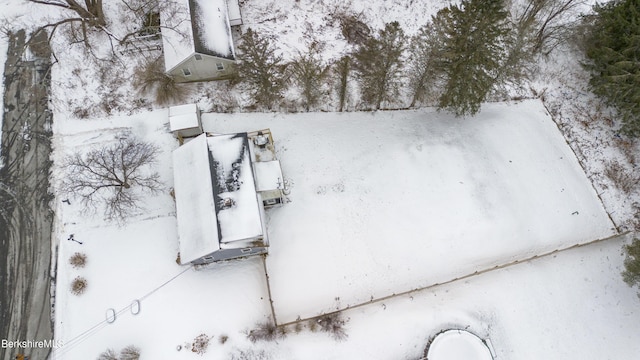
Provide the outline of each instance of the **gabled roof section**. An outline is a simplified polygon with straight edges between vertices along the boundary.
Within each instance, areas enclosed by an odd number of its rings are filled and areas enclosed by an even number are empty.
[[[220,243],[228,243],[250,239],[254,239],[263,235],[263,228],[251,161],[248,139],[246,133],[221,135],[207,138],[210,152],[212,156],[214,180],[213,189],[217,213],[218,227],[220,235]],[[229,205],[224,206],[225,202]]]
[[[182,263],[188,263],[220,249],[211,171],[207,141],[207,137],[203,134],[186,143],[173,152],[174,182],[180,255]]]
[[[161,11],[162,34],[165,65],[165,70],[170,71],[196,53],[234,60],[235,56],[232,37],[228,17],[226,0],[176,0],[169,9]]]
[[[192,22],[195,51],[198,53],[210,55],[233,60],[235,56],[228,15],[226,0],[189,0]]]

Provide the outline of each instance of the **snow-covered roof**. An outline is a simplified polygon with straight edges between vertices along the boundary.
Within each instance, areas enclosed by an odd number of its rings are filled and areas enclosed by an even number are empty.
[[[210,163],[206,136],[203,134],[186,143],[173,152],[174,181],[180,256],[183,263],[190,262],[219,249],[218,230],[213,188],[211,177]]]
[[[161,12],[163,46],[165,62],[165,69],[169,71],[174,68],[187,58],[196,53],[231,59],[235,59],[233,44],[230,28],[226,0],[176,0],[174,11],[165,11]]]
[[[200,126],[198,118],[198,109],[196,104],[183,104],[185,105],[174,106],[169,108],[169,115],[170,129],[172,132],[185,129],[196,128]]]
[[[181,259],[183,263],[192,261],[220,249],[221,244],[237,243],[242,245],[245,240],[257,239],[263,235],[263,227],[261,213],[257,196],[248,141],[246,133],[206,137],[204,133],[174,151],[174,165],[175,191]]]
[[[220,242],[225,243],[254,238],[262,235],[262,224],[254,179],[248,142],[246,133],[214,136],[208,138],[209,149],[212,155],[215,169],[214,173],[217,179],[214,183],[214,196],[221,201],[225,199],[232,199],[236,204],[226,209],[218,207],[218,219],[220,231]]]
[[[257,191],[268,191],[277,189],[282,188],[283,178],[280,162],[277,159],[272,161],[256,162],[254,164],[255,169],[256,187]]]

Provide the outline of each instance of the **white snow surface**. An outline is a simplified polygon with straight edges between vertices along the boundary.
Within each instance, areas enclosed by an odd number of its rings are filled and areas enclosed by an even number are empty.
[[[274,305],[280,321],[294,321],[298,316],[309,317],[334,308],[337,297],[343,307],[365,302],[371,299],[438,283],[524,257],[612,235],[615,231],[595,192],[557,128],[538,100],[511,104],[486,104],[480,114],[473,118],[461,119],[431,110],[403,111],[384,113],[345,113],[281,115],[245,114],[241,117],[221,114],[202,114],[204,131],[231,132],[269,127],[272,132],[284,175],[292,183],[289,203],[268,213],[268,231],[272,243],[268,261]]]
[[[274,160],[270,161],[263,161],[254,163],[256,182],[256,189],[259,191],[267,191],[281,189],[283,184],[283,177],[281,167],[279,160]]]

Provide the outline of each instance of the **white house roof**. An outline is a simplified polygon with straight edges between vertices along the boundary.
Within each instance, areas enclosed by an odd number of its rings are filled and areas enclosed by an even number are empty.
[[[219,249],[218,231],[213,189],[211,178],[210,163],[206,136],[203,134],[186,143],[173,152],[174,182],[180,255],[182,264],[190,262]]]
[[[196,53],[230,59],[235,59],[235,55],[228,16],[226,0],[175,0],[175,10],[161,12],[163,46],[165,63],[165,70],[170,71],[186,59]]]
[[[243,134],[221,135],[207,138],[215,167],[214,172],[217,178],[214,182],[214,195],[221,200],[231,199],[235,202],[234,206],[224,209],[219,209],[217,214],[220,232],[220,243],[227,243],[259,237],[263,234],[261,216],[256,191],[247,136]]]
[[[238,247],[246,247],[246,241],[258,238],[264,234],[261,213],[256,191],[248,142],[246,133],[241,134],[221,135],[208,137],[203,134],[186,143],[173,152],[175,190],[180,256],[183,263],[190,262],[220,249],[222,244],[226,248],[230,248],[232,243],[237,243]],[[224,206],[225,202],[232,204],[228,207]]]

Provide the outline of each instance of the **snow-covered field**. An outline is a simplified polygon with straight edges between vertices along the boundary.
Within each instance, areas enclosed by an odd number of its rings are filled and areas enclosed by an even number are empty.
[[[570,149],[538,100],[514,104],[487,104],[476,118],[460,119],[428,109],[382,113],[269,115],[262,114],[228,115],[214,114],[202,116],[205,130],[224,133],[271,128],[285,176],[292,183],[290,203],[271,212],[268,225],[272,246],[267,262],[278,321],[286,322],[317,315],[321,312],[365,302],[371,299],[430,285],[539,253],[608,236],[615,233],[612,224]]]
[[[459,119],[432,110],[362,113],[203,115],[206,130],[223,132],[272,129],[283,170],[292,185],[289,204],[269,211],[268,229],[272,248],[266,260],[277,319],[280,323],[350,305],[399,292],[438,283],[518,259],[612,235],[611,223],[571,152],[539,102],[527,101],[515,104],[490,104],[477,118]],[[57,199],[55,235],[59,242],[55,336],[66,345],[55,351],[53,359],[92,359],[109,347],[117,351],[131,344],[140,347],[144,358],[199,358],[188,347],[200,333],[212,338],[205,358],[227,358],[234,352],[263,348],[272,359],[337,359],[358,357],[363,352],[373,359],[417,358],[428,337],[447,327],[471,326],[476,334],[490,338],[498,353],[509,358],[527,358],[536,350],[511,333],[519,318],[534,315],[516,310],[558,303],[545,311],[565,313],[574,291],[595,290],[551,285],[546,291],[540,276],[555,281],[558,270],[574,276],[574,262],[553,261],[546,267],[530,263],[508,281],[494,274],[512,274],[512,268],[392,300],[346,311],[349,340],[339,343],[326,335],[305,330],[276,343],[250,344],[245,333],[271,316],[262,258],[234,261],[197,270],[176,264],[177,242],[174,205],[168,190],[172,184],[171,152],[178,144],[167,132],[168,111],[160,111],[93,121],[66,119],[55,124],[55,161],[58,165],[65,153],[87,149],[111,141],[125,129],[161,146],[158,166],[168,191],[145,201],[145,212],[129,219],[126,225],[104,224],[99,216],[83,216],[73,199],[70,206]],[[619,240],[607,256],[617,258],[606,273],[606,287],[625,294],[632,305],[635,298],[619,278]],[[72,280],[79,275],[88,279],[87,293],[77,296],[68,291]],[[76,252],[87,254],[87,267],[75,270],[67,261]],[[111,308],[119,312],[114,324],[106,324],[106,310]],[[520,281],[523,291],[539,290],[538,296],[514,294]],[[141,312],[133,316],[128,305],[140,299]],[[627,353],[636,345],[621,340],[620,352]],[[457,300],[443,302],[450,292],[464,292]],[[555,316],[537,315],[540,321],[556,322]],[[587,317],[574,311],[575,321],[586,321]],[[470,291],[468,284],[479,281],[483,284]],[[574,341],[566,346],[583,348],[582,342]],[[639,314],[627,309],[628,316],[635,320]],[[82,244],[66,240],[72,233]],[[595,245],[573,252],[590,252]],[[225,334],[229,339],[223,344],[218,340]],[[564,292],[554,298],[553,290]]]
[[[109,347],[117,352],[129,344],[140,347],[143,359],[370,359],[419,359],[430,336],[448,328],[466,328],[491,342],[497,359],[631,359],[639,353],[640,313],[636,293],[621,281],[623,238],[605,241],[360,307],[344,310],[348,339],[341,342],[307,328],[272,342],[249,343],[246,332],[272,316],[262,258],[247,259],[196,269],[175,264],[178,249],[174,202],[168,192],[173,184],[171,153],[179,144],[168,134],[167,109],[146,112],[139,109],[152,107],[134,95],[129,81],[135,59],[128,59],[126,73],[104,72],[105,82],[99,82],[95,64],[62,36],[54,38],[54,47],[61,60],[53,69],[54,163],[59,167],[65,154],[107,144],[125,130],[161,146],[157,167],[167,188],[165,192],[145,200],[145,212],[132,217],[124,226],[104,223],[99,214],[91,216],[81,213],[76,201],[56,194],[54,236],[58,253],[55,306],[55,338],[66,344],[52,354],[53,359],[93,359]],[[269,212],[270,255],[266,258],[276,318],[281,323],[448,280],[535,255],[609,236],[615,232],[590,183],[557,128],[538,101],[486,105],[476,118],[458,119],[431,109],[367,113],[279,114],[204,114],[205,127],[214,132],[246,131],[272,128],[285,177],[291,184],[290,202]],[[312,2],[246,0],[243,9],[244,25],[275,39],[279,50],[288,60],[315,40],[325,42],[325,60],[337,58],[348,49],[335,18],[344,10],[359,16],[375,29],[397,19],[409,35],[449,1],[350,1],[328,0]],[[593,180],[606,183],[601,171],[603,161],[621,154],[602,138],[611,130],[578,129],[580,110],[568,111],[575,104],[588,106],[584,75],[575,64],[574,53],[556,53],[544,61],[532,86],[546,97],[557,122],[561,123]],[[34,27],[48,16],[55,18],[60,13],[18,0],[0,1],[0,17],[10,18],[12,27]],[[623,197],[610,188],[603,196],[615,219],[629,220],[632,197],[626,197],[626,207],[617,207]],[[218,92],[229,90],[224,83],[209,83],[195,91],[191,100],[216,103]],[[191,351],[191,344],[201,333],[211,340],[204,357]],[[88,289],[80,296],[70,294],[70,283],[78,275],[88,279]],[[87,254],[87,266],[75,269],[67,262],[75,252]],[[118,312],[115,323],[105,323],[108,308]],[[7,41],[0,37],[0,59],[4,65]],[[134,316],[129,306],[139,299],[141,312]],[[235,90],[220,99],[242,97]],[[106,112],[129,115],[99,118]],[[123,4],[106,3],[109,12]],[[66,239],[72,234],[82,245]],[[64,174],[55,169],[54,181]]]

